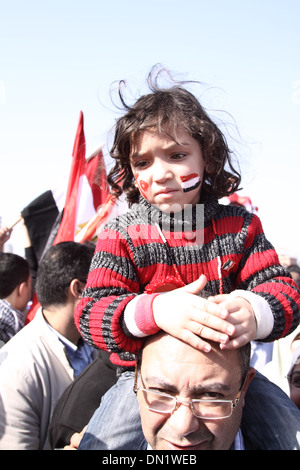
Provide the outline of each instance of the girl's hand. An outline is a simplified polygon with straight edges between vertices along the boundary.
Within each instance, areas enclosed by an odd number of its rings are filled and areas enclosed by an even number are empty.
[[[211,345],[202,339],[206,339],[218,342],[223,345],[228,344],[229,339],[235,332],[236,328],[232,321],[227,321],[228,313],[222,302],[219,303],[199,296],[207,281],[206,277],[203,274],[198,280],[188,285],[160,295],[156,297],[153,302],[153,314],[157,326],[171,335],[178,338],[196,348],[207,352],[211,350]]]
[[[224,294],[211,297],[209,297],[209,300],[228,312],[227,321],[231,323],[235,328],[235,332],[227,343],[220,346],[223,349],[239,348],[240,347],[255,339],[257,331],[257,325],[253,309],[250,303],[242,297],[232,297],[228,294]]]

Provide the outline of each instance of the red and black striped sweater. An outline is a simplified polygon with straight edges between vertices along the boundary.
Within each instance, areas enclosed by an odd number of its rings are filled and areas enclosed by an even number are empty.
[[[200,204],[172,216],[160,211],[141,197],[140,202],[130,211],[109,222],[99,236],[86,286],[75,313],[75,322],[84,339],[94,347],[112,352],[111,359],[115,364],[126,366],[132,365],[137,351],[143,346],[143,336],[159,331],[152,316],[152,300],[160,290],[168,290],[169,285],[180,287],[196,280],[203,273],[208,279],[204,295],[244,291],[267,304],[272,320],[267,336],[259,339],[271,341],[287,335],[299,325],[300,293],[290,275],[280,264],[275,250],[265,237],[259,218],[240,207],[220,205],[215,197],[204,195]],[[130,315],[123,314],[130,310]]]

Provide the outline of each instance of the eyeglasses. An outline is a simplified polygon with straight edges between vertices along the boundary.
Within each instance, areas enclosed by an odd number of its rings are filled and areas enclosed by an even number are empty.
[[[187,401],[182,400],[166,393],[158,392],[139,387],[137,383],[138,381],[138,372],[136,368],[134,390],[135,394],[139,391],[143,394],[143,398],[148,409],[155,412],[165,414],[172,414],[179,405],[189,406],[193,414],[198,418],[213,420],[226,418],[230,417],[234,409],[238,404],[246,382],[247,374],[243,382],[243,384],[234,400],[223,400],[215,399],[217,400],[205,399],[194,399]]]

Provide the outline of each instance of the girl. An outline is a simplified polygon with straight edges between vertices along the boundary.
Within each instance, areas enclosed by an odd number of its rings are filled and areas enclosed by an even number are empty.
[[[259,218],[240,207],[219,205],[218,199],[239,190],[240,174],[233,166],[225,138],[195,97],[180,84],[167,89],[160,89],[151,72],[149,78],[150,93],[139,98],[132,107],[126,106],[127,113],[118,120],[111,155],[115,163],[108,180],[115,195],[120,196],[124,190],[132,210],[110,222],[100,234],[86,287],[76,313],[75,321],[84,339],[95,347],[113,352],[110,359],[120,367],[119,374],[125,371],[115,389],[118,393],[108,392],[105,404],[95,413],[98,417],[87,433],[94,432],[100,421],[102,428],[96,432],[106,444],[95,448],[130,449],[124,430],[117,426],[120,420],[135,442],[138,433],[138,407],[134,397],[121,391],[125,377],[128,386],[132,379],[131,372],[135,362],[135,354],[142,346],[144,337],[155,333],[161,329],[204,351],[210,351],[210,346],[206,339],[218,342],[221,348],[237,348],[254,339],[272,341],[288,334],[298,325],[300,298],[296,285],[287,271],[280,265],[275,250],[265,237]],[[117,437],[107,440],[103,432],[109,421]],[[117,412],[116,406],[128,406],[125,416],[123,407]],[[124,447],[119,440],[124,437]],[[114,414],[116,421],[110,419]]]

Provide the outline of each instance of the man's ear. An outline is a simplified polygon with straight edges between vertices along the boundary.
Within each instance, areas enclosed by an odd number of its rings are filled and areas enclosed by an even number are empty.
[[[21,282],[15,289],[11,295],[11,302],[14,307],[21,311],[25,309],[27,304],[30,299],[32,294],[32,290],[31,277],[30,277],[25,281]]]
[[[250,367],[248,372],[243,391],[243,407],[244,405],[244,401],[247,390],[250,384],[254,378],[256,373],[256,372],[255,368],[251,367]]]
[[[29,287],[31,290],[31,279],[29,278],[28,277],[27,281],[24,281],[20,283],[17,287],[17,291],[18,297],[23,297],[23,296],[25,293],[28,297],[28,291]]]
[[[19,297],[23,295],[24,289],[26,289],[27,285],[27,282],[25,281],[21,283],[17,286],[17,293]]]
[[[71,294],[74,298],[78,299],[81,297],[83,289],[83,283],[82,283],[77,279],[73,279],[70,284],[70,285],[69,289]]]

